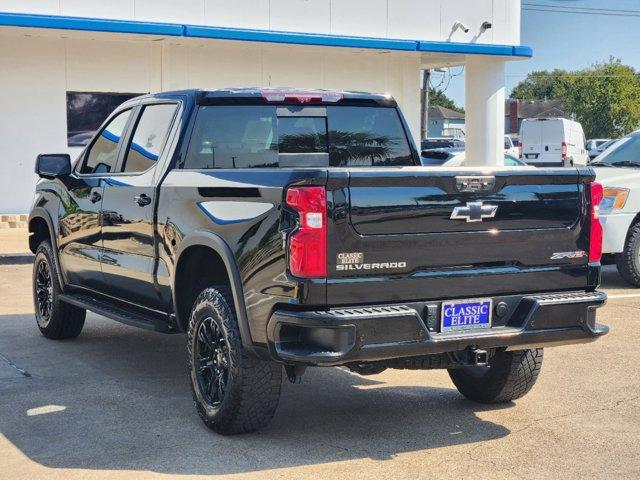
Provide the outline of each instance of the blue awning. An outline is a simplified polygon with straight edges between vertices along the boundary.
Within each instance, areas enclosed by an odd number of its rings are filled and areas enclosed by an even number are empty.
[[[386,50],[473,55],[489,55],[526,58],[532,57],[533,51],[530,47],[522,46],[411,40],[348,36],[340,35],[303,33],[206,26],[153,22],[46,15],[6,13],[0,12],[0,26],[39,28],[133,34],[185,37],[272,43]]]

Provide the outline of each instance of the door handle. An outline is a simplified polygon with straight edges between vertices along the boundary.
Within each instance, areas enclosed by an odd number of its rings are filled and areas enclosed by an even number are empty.
[[[90,194],[89,199],[92,203],[96,203],[102,199],[100,192],[95,191]]]
[[[152,200],[151,197],[150,197],[145,194],[140,194],[142,195],[135,196],[134,199],[137,204],[142,207],[150,204]]]

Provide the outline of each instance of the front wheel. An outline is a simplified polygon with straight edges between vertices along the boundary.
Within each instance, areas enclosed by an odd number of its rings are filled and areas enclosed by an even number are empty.
[[[58,277],[57,269],[52,248],[48,241],[44,241],[38,247],[35,258],[32,279],[35,314],[38,327],[41,333],[46,337],[52,339],[67,339],[77,337],[81,332],[85,323],[86,310],[62,301],[59,297],[62,291]]]
[[[282,379],[282,369],[279,364],[258,359],[248,355],[242,347],[239,331],[230,296],[223,291],[208,287],[197,297],[192,310],[188,331],[188,365],[193,395],[197,410],[204,423],[210,428],[220,434],[231,434],[251,432],[262,428],[268,424],[274,415],[279,401]]]
[[[485,404],[505,403],[522,397],[528,393],[534,385],[541,369],[543,357],[543,349],[538,349],[515,351],[498,351],[490,360],[488,366],[471,366],[449,369],[449,374],[459,392],[470,400]]]

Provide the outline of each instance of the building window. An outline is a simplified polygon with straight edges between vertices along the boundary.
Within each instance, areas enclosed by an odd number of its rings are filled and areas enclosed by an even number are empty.
[[[67,110],[67,142],[69,147],[82,147],[88,144],[91,139],[100,126],[116,107],[128,100],[134,97],[141,95],[140,93],[118,93],[96,92],[67,92],[66,96]]]

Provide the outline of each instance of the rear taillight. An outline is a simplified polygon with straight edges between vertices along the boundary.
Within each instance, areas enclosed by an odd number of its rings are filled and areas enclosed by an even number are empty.
[[[326,191],[324,187],[316,186],[308,186],[304,187],[293,187],[287,190],[285,203],[299,214],[299,226],[289,238],[289,270],[295,276],[305,278],[326,278],[327,272],[327,234]]]
[[[522,143],[520,143],[518,144],[519,158],[522,159],[523,157],[523,147]]]
[[[561,155],[563,159],[566,159],[568,154],[568,150],[567,143],[563,141],[561,144]]]
[[[603,229],[599,219],[599,212],[600,204],[603,198],[603,186],[596,182],[592,182],[589,187],[590,191],[590,228],[589,251],[589,262],[600,262],[602,255]]]

